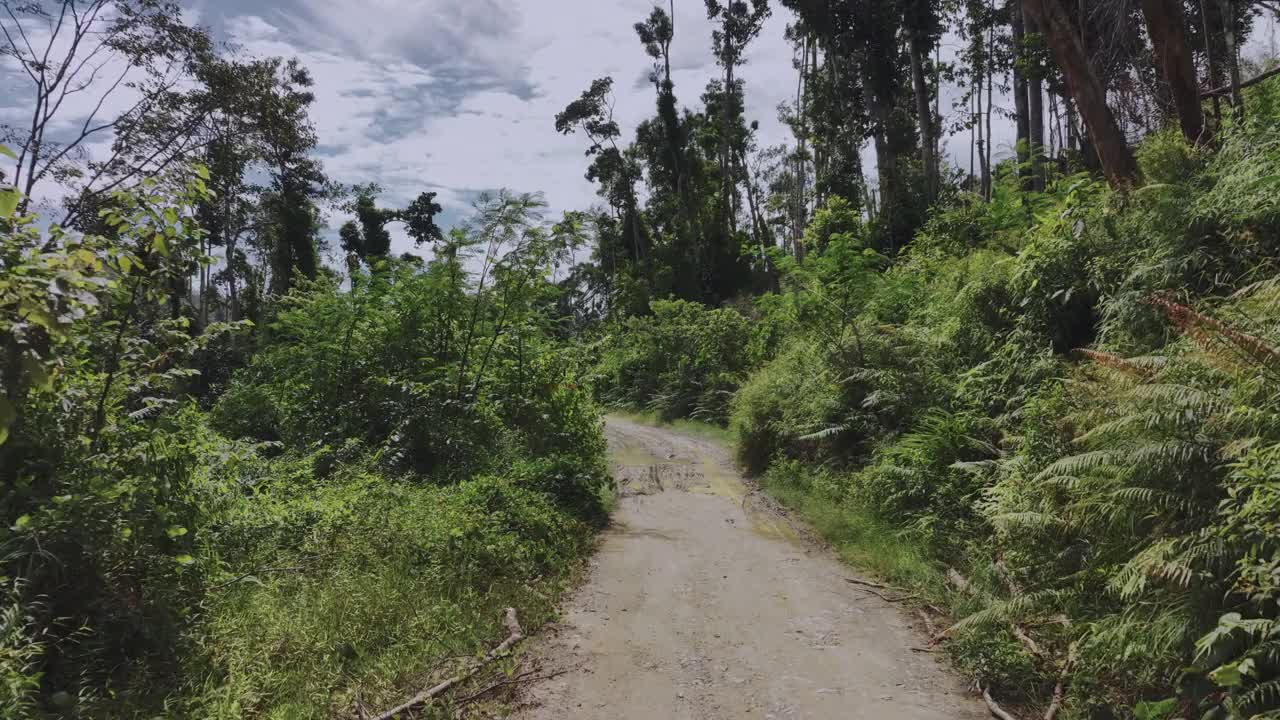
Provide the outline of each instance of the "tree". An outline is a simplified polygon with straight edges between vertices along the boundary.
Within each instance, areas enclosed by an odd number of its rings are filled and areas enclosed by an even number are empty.
[[[344,206],[345,210],[354,214],[356,218],[343,224],[339,232],[340,243],[344,251],[371,266],[378,260],[390,257],[392,239],[386,225],[393,222],[402,222],[416,245],[443,240],[442,230],[435,224],[435,217],[443,208],[435,202],[436,192],[424,192],[402,211],[377,207],[377,195],[383,190],[375,184],[354,187],[355,198]]]
[[[735,76],[736,69],[745,62],[744,55],[746,47],[758,36],[771,12],[767,0],[728,0],[705,0],[708,20],[720,21],[712,33],[712,49],[718,63],[724,70],[722,88],[724,95],[719,114],[719,157],[721,176],[721,192],[720,203],[722,224],[730,234],[736,232],[736,206],[733,199],[736,192],[736,178],[744,176],[745,170],[739,158],[745,139],[739,129],[744,105],[740,82]],[[756,219],[753,213],[753,230],[756,230]]]
[[[925,180],[925,199],[930,202],[935,199],[940,188],[940,172],[938,159],[935,155],[937,148],[935,121],[931,107],[932,96],[926,77],[925,65],[941,37],[941,20],[938,4],[929,0],[905,0],[903,11],[903,27],[906,34],[918,130],[922,169]]]
[[[1104,173],[1111,184],[1118,187],[1129,185],[1137,177],[1137,167],[1124,135],[1117,123],[1107,102],[1106,92],[1091,68],[1073,24],[1058,0],[1023,0],[1023,7],[1037,22],[1062,72],[1101,161]]]
[[[1181,0],[1143,0],[1142,8],[1158,65],[1171,94],[1183,134],[1189,143],[1195,144],[1201,141],[1204,128],[1203,112],[1199,95],[1199,85],[1192,54],[1186,38],[1185,23]]]
[[[651,77],[657,90],[657,108],[666,147],[665,156],[670,164],[669,173],[671,180],[669,190],[675,195],[679,212],[679,232],[683,235],[682,242],[695,232],[688,177],[685,158],[687,139],[679,117],[671,72],[670,50],[674,37],[674,0],[671,0],[671,10],[670,15],[660,7],[655,6],[646,20],[635,24],[634,28],[647,53],[656,63]]]
[[[585,154],[594,158],[587,174],[587,179],[601,182],[602,192],[610,203],[621,215],[631,241],[632,260],[639,262],[649,254],[642,227],[635,188],[637,173],[632,163],[624,154],[617,142],[621,134],[619,127],[613,117],[612,78],[607,76],[593,81],[590,87],[555,117],[556,131],[568,135],[580,129],[591,142]]]
[[[23,105],[29,109],[30,119],[17,126],[0,123],[0,141],[14,144],[17,155],[9,181],[22,192],[24,211],[41,184],[49,180],[66,191],[64,226],[76,221],[86,207],[104,202],[115,190],[129,188],[172,165],[191,158],[200,150],[194,130],[210,113],[208,104],[187,101],[202,91],[183,88],[211,53],[212,43],[205,31],[184,25],[180,6],[168,0],[0,0],[0,56],[14,59],[31,91]],[[92,98],[87,116],[73,119],[66,115],[81,100],[77,96]],[[110,137],[109,151],[95,158],[88,152],[91,145]],[[125,110],[104,118],[104,109],[125,102]],[[63,124],[72,127],[68,133],[58,130]]]
[[[310,91],[312,80],[309,72],[295,60],[281,61],[277,59],[267,63],[273,85],[265,93],[254,117],[263,142],[264,161],[272,182],[262,201],[266,212],[264,241],[270,256],[272,294],[285,295],[293,285],[295,271],[308,278],[315,278],[319,265],[316,243],[320,222],[315,200],[321,195],[324,177],[320,163],[310,155],[318,141],[307,114],[315,96]]]
[[[1013,48],[1013,93],[1015,105],[1016,149],[1019,166],[1020,186],[1025,190],[1032,189],[1032,173],[1030,163],[1030,122],[1028,96],[1026,39],[1024,30],[1023,13],[1020,0],[1009,0],[1006,10],[1009,14]]]

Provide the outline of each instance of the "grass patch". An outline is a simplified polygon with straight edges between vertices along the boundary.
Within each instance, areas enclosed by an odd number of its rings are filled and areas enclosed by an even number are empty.
[[[610,407],[607,415],[646,425],[672,429],[682,434],[718,443],[728,448],[733,448],[734,438],[730,430],[715,424],[697,420],[687,419],[664,420],[659,413],[650,411],[638,411],[633,409]]]
[[[831,483],[824,471],[804,467],[796,463],[778,463],[760,479],[764,490],[803,519],[825,540],[830,544],[843,562],[893,584],[908,588],[930,598],[941,597],[944,585],[944,570],[935,562],[931,561],[924,545],[853,499],[836,500],[823,488]]]

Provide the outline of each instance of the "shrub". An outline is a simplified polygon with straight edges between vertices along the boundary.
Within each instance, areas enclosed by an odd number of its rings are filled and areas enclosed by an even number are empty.
[[[652,315],[630,318],[606,336],[599,364],[594,373],[596,390],[607,403],[656,411],[665,419],[692,417],[722,424],[727,420],[729,401],[748,370],[748,350],[751,334],[747,319],[733,309],[708,309],[686,300],[656,301],[651,304]]]

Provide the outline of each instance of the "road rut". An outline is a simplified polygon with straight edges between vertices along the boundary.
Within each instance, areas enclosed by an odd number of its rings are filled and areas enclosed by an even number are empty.
[[[515,717],[530,720],[593,718],[621,720],[752,718],[778,719],[859,718],[896,720],[975,719],[986,717],[985,709],[933,655],[911,650],[927,642],[897,607],[845,580],[852,573],[827,552],[804,540],[785,516],[768,510],[765,499],[749,492],[721,446],[676,432],[610,417],[605,428],[622,496],[610,529],[605,532],[585,583],[568,599],[561,622],[551,625],[531,650],[543,670],[563,672],[526,689]]]

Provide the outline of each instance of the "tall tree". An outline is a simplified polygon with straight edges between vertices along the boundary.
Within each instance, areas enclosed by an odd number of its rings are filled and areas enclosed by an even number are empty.
[[[744,105],[740,82],[736,76],[736,69],[743,64],[746,47],[758,36],[771,12],[767,0],[727,0],[705,0],[708,19],[719,23],[712,32],[713,52],[723,71],[723,85],[724,99],[720,108],[719,144],[721,176],[721,209],[723,226],[731,233],[736,231],[736,207],[734,200],[737,178],[745,176],[745,170],[738,160],[744,140],[737,131],[740,125]]]
[[[936,156],[937,144],[935,119],[931,108],[931,92],[927,78],[925,64],[937,46],[941,35],[941,19],[939,4],[930,0],[904,0],[903,15],[903,27],[906,35],[919,137],[922,170],[925,180],[925,200],[930,201],[936,198],[940,183],[940,167]]]
[[[590,87],[555,117],[555,127],[559,133],[570,134],[581,129],[591,143],[585,153],[593,159],[586,178],[601,182],[601,192],[619,215],[630,240],[632,260],[640,264],[649,253],[648,244],[643,231],[635,186],[638,174],[632,162],[618,145],[621,131],[613,117],[612,78],[607,76],[593,81]]]
[[[1204,119],[1199,93],[1199,85],[1191,49],[1187,41],[1182,0],[1143,0],[1142,7],[1150,37],[1161,73],[1168,86],[1184,137],[1190,143],[1197,143],[1201,141],[1204,128]]]
[[[1044,127],[1044,83],[1043,64],[1034,58],[1027,66],[1028,147],[1030,155],[1032,182],[1033,189],[1038,192],[1044,192],[1046,185],[1046,177],[1044,163],[1046,141]],[[1025,32],[1039,49],[1043,35],[1035,18],[1023,12],[1023,22]]]
[[[678,231],[684,243],[696,232],[685,156],[687,143],[686,132],[681,122],[672,78],[671,57],[671,46],[674,39],[674,0],[670,0],[670,14],[656,5],[645,21],[636,23],[634,28],[647,54],[656,61],[651,77],[657,91],[657,109],[665,146],[664,163],[669,165],[664,174],[669,180],[668,190],[675,196],[678,213]]]
[[[1076,28],[1058,0],[1023,0],[1023,5],[1029,16],[1035,19],[1063,73],[1077,108],[1084,121],[1108,181],[1114,186],[1127,186],[1137,178],[1137,167],[1124,135],[1108,105],[1106,92],[1093,71],[1077,34]]]
[[[265,166],[271,180],[271,187],[264,197],[263,207],[266,212],[267,232],[264,237],[268,244],[271,261],[271,291],[277,295],[284,295],[293,287],[295,273],[314,279],[319,268],[318,251],[316,245],[320,222],[316,200],[320,197],[325,179],[320,163],[310,155],[318,142],[308,114],[315,97],[310,90],[313,82],[309,72],[295,60],[269,61],[274,83],[257,110],[256,119],[262,136]]]
[[[1030,126],[1027,72],[1028,62],[1024,29],[1023,13],[1020,0],[1009,0],[1006,8],[1010,18],[1013,55],[1012,69],[1015,110],[1016,152],[1019,165],[1020,186],[1025,190],[1032,189],[1032,170],[1030,164]]]

